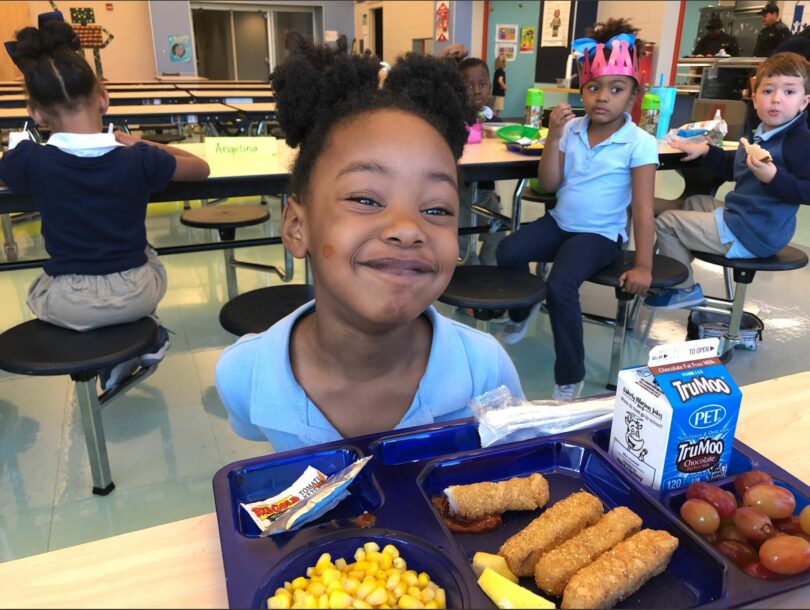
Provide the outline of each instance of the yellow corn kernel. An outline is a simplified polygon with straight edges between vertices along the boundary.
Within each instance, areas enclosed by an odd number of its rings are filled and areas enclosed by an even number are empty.
[[[378,608],[382,610],[384,610],[382,609],[389,610],[393,607],[387,603],[384,603],[378,606]]]
[[[323,568],[331,566],[332,561],[331,560],[331,555],[328,553],[322,553],[316,562],[316,568],[319,567]]]
[[[274,593],[274,596],[284,595],[288,597],[292,597],[290,596],[292,595],[290,591],[284,588],[277,588]]]
[[[371,541],[364,543],[363,547],[366,553],[373,551],[379,552],[380,551],[380,547],[379,546],[376,542]]]
[[[360,580],[356,579],[348,578],[344,583],[344,590],[348,593],[355,595],[359,588],[361,583]]]
[[[418,586],[423,589],[428,586],[430,582],[430,578],[428,574],[424,572],[418,573]]]
[[[341,571],[345,571],[347,567],[347,563],[345,559],[343,558],[338,558],[334,563],[335,568]]]
[[[370,562],[374,561],[375,562],[379,562],[381,557],[381,553],[378,551],[367,551],[366,556],[366,560]]]
[[[388,553],[381,553],[379,559],[380,568],[386,570],[392,567],[393,563],[393,559],[394,559],[392,555]]]
[[[288,581],[285,581],[283,586],[286,591],[292,592],[293,590],[292,583]]]
[[[371,561],[367,563],[367,568],[366,572],[371,575],[376,575],[376,574],[379,570],[379,566],[378,562],[374,561]]]
[[[435,593],[435,600],[438,606],[438,608],[442,609],[446,608],[446,597],[444,589],[440,588],[436,588]]]
[[[382,552],[388,554],[389,554],[394,558],[399,557],[400,555],[399,551],[395,546],[391,544],[386,544],[382,551]]]
[[[331,594],[334,591],[344,591],[343,585],[341,579],[336,579],[329,582],[326,589],[327,594]]]
[[[404,570],[407,568],[405,560],[401,557],[396,557],[393,561],[393,566],[399,569]]]
[[[431,587],[427,586],[422,589],[420,598],[422,602],[427,602],[435,599],[435,589]]]
[[[296,590],[300,589],[302,590],[307,588],[308,582],[305,577],[298,577],[293,580],[291,584],[293,589]]]
[[[358,583],[362,582],[365,578],[365,572],[363,571],[351,570],[347,572],[346,576],[350,579],[356,580]]]
[[[395,587],[399,584],[401,577],[400,572],[395,572],[387,577],[386,584],[386,589],[393,591]]]
[[[407,593],[410,596],[417,600],[422,601],[421,598],[421,590],[417,587],[412,586],[408,588]]]
[[[284,596],[279,595],[268,598],[267,603],[267,607],[270,609],[287,609],[291,608],[291,601],[290,597]]]
[[[356,597],[364,601],[370,593],[376,588],[376,581],[368,580],[364,580],[360,585],[355,593]]]
[[[387,581],[389,575],[386,571],[382,570],[378,570],[376,574],[375,573],[375,578],[378,580]]]
[[[395,596],[393,592],[389,591],[388,590],[387,597],[387,604],[391,605],[392,607],[396,607],[398,598]]]
[[[342,590],[340,591],[332,591],[329,597],[329,609],[343,609],[351,607],[353,600],[352,596]]]
[[[413,570],[406,570],[403,575],[403,579],[407,584],[409,586],[417,586],[418,582],[418,577],[417,573]]]
[[[293,602],[301,605],[306,597],[307,593],[303,590],[298,589],[294,591],[293,596]]]
[[[329,596],[326,594],[322,594],[318,599],[318,608],[321,609],[328,609],[329,607]]]
[[[438,609],[438,605],[435,600],[429,600],[424,604],[424,608],[427,609]]]
[[[355,599],[353,602],[352,607],[359,610],[370,609],[374,607],[360,599]]]
[[[312,581],[307,588],[306,591],[317,599],[326,592],[326,586],[322,582],[318,581]]]
[[[363,561],[365,558],[366,553],[364,549],[365,548],[360,547],[355,550],[354,557],[355,561]]]
[[[420,609],[424,607],[422,603],[418,600],[406,594],[399,599],[398,603],[398,607],[404,609],[411,609],[413,608]]]
[[[322,582],[328,586],[332,581],[340,579],[341,573],[337,569],[333,568],[327,568],[323,571],[322,578]]]
[[[312,577],[314,574],[315,576],[315,568],[313,567],[308,567],[306,570],[305,575],[306,573],[306,577]]]
[[[364,560],[361,560],[354,563],[352,569],[356,571],[360,571],[367,572],[368,570],[368,562]]]
[[[317,600],[314,595],[307,595],[304,600],[304,608],[313,609],[318,608]]]
[[[365,597],[365,601],[372,606],[376,606],[385,603],[388,599],[386,590],[382,587],[377,587],[370,593]]]

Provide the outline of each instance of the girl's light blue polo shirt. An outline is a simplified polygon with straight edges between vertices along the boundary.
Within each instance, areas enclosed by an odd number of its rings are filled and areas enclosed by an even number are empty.
[[[295,322],[314,308],[314,300],[285,317],[263,333],[245,336],[224,351],[216,367],[216,387],[229,415],[231,426],[237,434],[250,440],[268,440],[276,451],[283,451],[339,440],[343,438],[318,408],[308,397],[293,375],[289,354],[290,335]],[[492,336],[441,316],[432,305],[424,312],[433,327],[432,344],[427,366],[411,405],[396,429],[467,417],[472,415],[467,403],[471,398],[505,384],[514,396],[524,397],[514,364],[500,344]]]
[[[550,213],[563,231],[582,233],[596,233],[616,242],[620,236],[627,242],[627,209],[631,202],[632,192],[631,168],[651,164],[658,165],[658,155],[656,139],[633,123],[630,114],[624,112],[625,124],[607,139],[591,148],[589,143],[587,130],[590,120],[588,116],[573,119],[565,125],[560,142],[560,152],[565,153],[565,160],[563,180],[557,194],[557,203]]]

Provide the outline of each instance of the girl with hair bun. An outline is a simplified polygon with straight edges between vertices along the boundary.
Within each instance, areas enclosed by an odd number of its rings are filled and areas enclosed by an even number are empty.
[[[72,28],[62,21],[51,20],[38,29],[30,26],[18,32],[11,48],[12,59],[24,74],[28,111],[39,127],[52,132],[45,146],[24,139],[0,158],[0,180],[16,193],[30,195],[41,215],[43,240],[50,259],[28,290],[28,305],[38,318],[56,325],[80,331],[133,321],[153,314],[166,289],[166,272],[146,238],[145,219],[149,194],[163,190],[171,180],[200,180],[208,177],[208,166],[203,160],[174,148],[144,141],[124,133],[101,133],[102,119],[110,100],[85,59],[75,51],[80,46]],[[162,326],[157,343],[143,356],[100,373],[102,390],[111,390],[139,366],[156,366],[170,344],[167,332]]]
[[[316,46],[296,34],[288,58],[271,74],[279,121],[290,146],[299,146],[290,181],[290,198],[282,219],[282,243],[297,258],[309,257],[316,297],[261,334],[245,336],[223,352],[216,369],[216,384],[235,431],[246,439],[269,440],[275,450],[282,451],[369,433],[470,416],[469,399],[505,383],[516,397],[523,394],[512,362],[493,337],[441,317],[431,305],[448,285],[457,261],[458,186],[457,165],[467,138],[466,124],[475,121],[473,110],[467,106],[465,88],[454,63],[411,53],[399,59],[378,89],[378,60]]]

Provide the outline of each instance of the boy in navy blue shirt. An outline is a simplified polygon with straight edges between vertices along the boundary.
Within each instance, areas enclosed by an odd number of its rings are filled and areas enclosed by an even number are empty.
[[[645,298],[645,304],[653,308],[674,309],[699,305],[706,302],[700,286],[695,283],[691,268],[691,250],[720,254],[728,258],[749,258],[770,257],[784,248],[793,237],[799,204],[810,204],[810,133],[804,111],[810,101],[810,63],[796,53],[780,53],[766,60],[759,68],[754,87],[753,102],[761,123],[748,139],[766,151],[767,155],[748,153],[742,144],[736,151],[726,151],[711,145],[673,142],[672,146],[687,153],[683,161],[701,158],[701,163],[714,174],[736,183],[734,190],[727,194],[724,203],[707,195],[696,195],[687,199],[683,210],[671,210],[660,215],[656,221],[657,245],[660,253],[684,263],[690,270],[689,278],[680,285]]]

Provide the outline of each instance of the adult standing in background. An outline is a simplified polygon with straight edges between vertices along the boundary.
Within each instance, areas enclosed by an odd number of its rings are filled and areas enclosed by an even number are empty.
[[[754,56],[759,57],[768,57],[772,55],[777,46],[791,36],[790,28],[782,22],[779,16],[779,8],[777,4],[773,3],[768,3],[760,12],[762,22],[765,27],[761,30],[758,36],[754,51]]]
[[[692,55],[715,56],[722,50],[729,56],[739,56],[740,52],[736,38],[726,33],[723,29],[723,22],[717,17],[712,17],[706,26],[707,34],[699,40],[693,51]]]
[[[494,97],[494,105],[493,109],[496,115],[502,113],[504,109],[505,99],[505,95],[507,90],[505,69],[506,65],[506,58],[504,54],[500,54],[495,61],[495,70],[493,76],[492,94]]]

